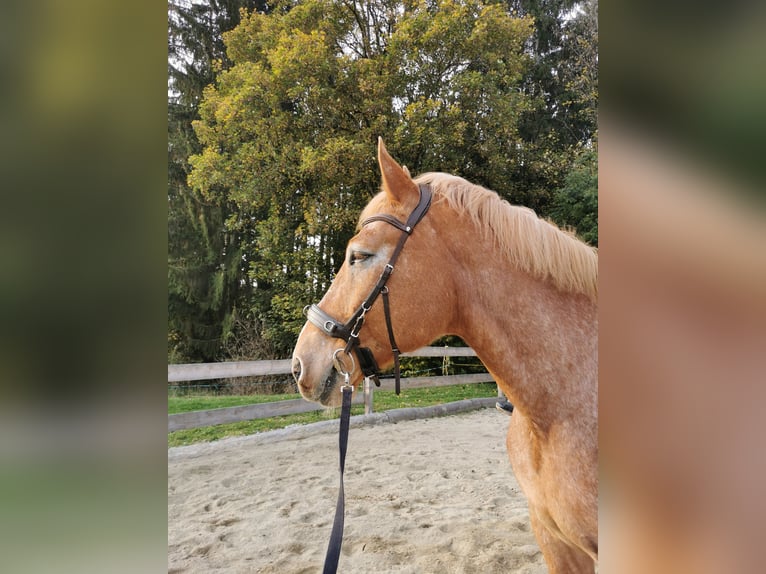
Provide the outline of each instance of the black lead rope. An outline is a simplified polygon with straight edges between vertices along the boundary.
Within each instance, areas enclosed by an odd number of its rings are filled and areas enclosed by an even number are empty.
[[[388,262],[371,292],[345,324],[341,323],[325,312],[316,304],[308,306],[304,309],[307,319],[329,336],[344,340],[346,345],[343,351],[349,358],[353,352],[358,358],[363,375],[379,385],[378,376],[379,369],[371,350],[367,347],[362,347],[359,342],[359,334],[364,322],[366,314],[378,297],[382,294],[386,325],[393,354],[397,396],[400,391],[400,377],[399,350],[394,337],[389,298],[389,290],[386,284],[408,237],[429,209],[432,196],[430,187],[424,184],[419,186],[420,198],[417,206],[404,223],[389,214],[373,215],[362,222],[362,227],[374,221],[384,221],[403,232]],[[341,387],[342,397],[339,437],[340,463],[340,484],[335,516],[323,570],[323,574],[336,574],[341,550],[344,525],[345,501],[343,479],[350,421],[351,399],[353,388],[349,383],[350,375],[354,368],[347,373],[340,362],[335,364],[337,371],[345,376],[345,384]]]
[[[343,480],[350,422],[351,403],[353,388],[350,384],[342,386],[342,400],[339,435],[340,469],[340,484],[335,516],[330,539],[326,555],[323,574],[335,574],[337,570],[343,538],[345,506],[344,485]]]

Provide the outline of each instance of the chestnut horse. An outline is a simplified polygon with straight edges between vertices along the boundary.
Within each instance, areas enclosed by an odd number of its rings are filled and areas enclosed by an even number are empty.
[[[514,407],[507,435],[507,447],[513,470],[528,500],[532,526],[551,574],[594,572],[598,554],[597,495],[597,252],[576,237],[537,217],[532,210],[511,205],[496,194],[452,175],[431,172],[413,180],[406,168],[397,165],[379,139],[378,160],[382,175],[382,189],[364,209],[360,221],[369,220],[348,243],[345,261],[318,307],[326,316],[345,321],[357,312],[389,261],[403,232],[381,213],[405,222],[420,206],[420,186],[430,186],[433,203],[409,236],[386,285],[390,302],[390,321],[400,351],[413,351],[446,334],[458,335],[473,348]],[[293,354],[293,371],[303,397],[336,407],[340,401],[341,371],[348,370],[354,388],[364,379],[357,361],[339,351],[345,344],[310,321],[303,328]],[[380,366],[388,367],[394,360],[382,304],[372,304],[359,335]],[[339,352],[346,362],[334,367]]]

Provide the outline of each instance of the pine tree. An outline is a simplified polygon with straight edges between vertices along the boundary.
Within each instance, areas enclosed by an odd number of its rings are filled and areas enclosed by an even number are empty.
[[[214,82],[217,72],[229,65],[222,36],[240,22],[240,9],[265,9],[265,3],[239,0],[222,2],[211,0],[203,3],[180,0],[171,0],[168,5],[168,309],[169,313],[168,356],[170,362],[189,361],[211,361],[219,355],[222,342],[232,321],[238,299],[247,296],[247,284],[242,283],[239,240],[224,229],[224,224],[234,206],[224,198],[208,201],[186,185],[189,171],[188,157],[202,150],[191,123],[199,118],[198,110],[205,86]]]
[[[534,20],[534,32],[526,47],[533,61],[520,88],[532,99],[532,105],[519,121],[520,136],[518,169],[513,175],[514,181],[526,192],[521,201],[544,215],[548,213],[554,190],[560,188],[581,147],[588,144],[597,128],[596,112],[597,100],[597,55],[598,37],[597,20],[598,0],[507,0],[506,5],[512,13],[531,16]]]

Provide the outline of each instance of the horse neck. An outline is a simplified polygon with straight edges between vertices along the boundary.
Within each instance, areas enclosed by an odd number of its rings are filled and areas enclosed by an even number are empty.
[[[545,280],[538,279],[516,269],[497,249],[491,239],[481,238],[479,233],[469,230],[470,237],[459,232],[452,234],[452,250],[460,269],[456,274],[455,282],[458,310],[452,331],[473,347],[514,407],[544,427],[553,423],[555,418],[582,417],[592,419],[596,417],[597,335],[597,305],[584,295],[561,292]]]

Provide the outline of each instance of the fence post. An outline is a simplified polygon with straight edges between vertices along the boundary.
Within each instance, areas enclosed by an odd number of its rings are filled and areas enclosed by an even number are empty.
[[[364,378],[364,400],[365,408],[364,410],[365,414],[371,414],[373,411],[373,392],[372,383],[369,378]]]

